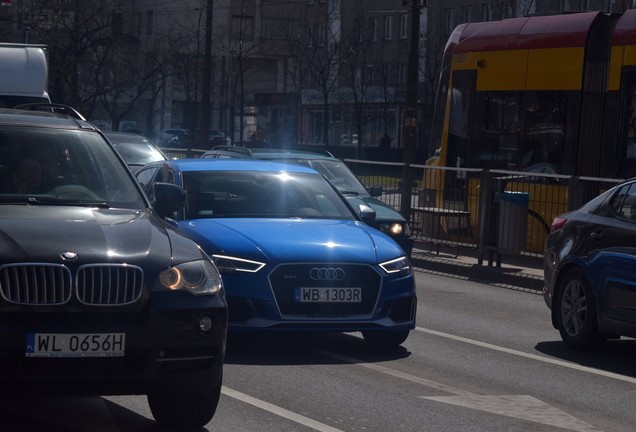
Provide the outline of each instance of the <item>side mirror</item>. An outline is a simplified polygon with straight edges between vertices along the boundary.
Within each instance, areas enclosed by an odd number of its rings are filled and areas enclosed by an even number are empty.
[[[381,196],[383,192],[383,188],[380,186],[375,186],[368,188],[368,190],[371,196],[373,197],[377,197]]]
[[[370,207],[366,205],[362,204],[360,204],[358,213],[363,222],[367,223],[368,224],[374,221],[376,217],[376,212]]]
[[[183,207],[186,201],[186,197],[185,190],[180,186],[169,183],[156,182],[152,184],[153,191],[152,195],[154,198],[152,205],[159,215],[163,218],[170,216],[175,212]]]

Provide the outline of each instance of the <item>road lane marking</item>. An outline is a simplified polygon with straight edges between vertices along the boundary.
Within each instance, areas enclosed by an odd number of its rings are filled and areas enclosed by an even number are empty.
[[[269,412],[321,432],[343,432],[342,430],[338,429],[285,409],[276,405],[272,404],[237,391],[222,385],[222,394],[228,396]]]
[[[548,425],[579,432],[600,432],[600,430],[587,423],[584,422],[529,395],[505,396],[496,396],[475,395],[471,396],[431,397],[421,397],[425,399],[492,413],[527,421]]]
[[[416,327],[415,330],[420,332],[437,336],[497,351],[543,362],[590,373],[634,384],[636,384],[636,378],[623,375],[577,364],[524,352],[511,349],[467,338],[420,327]]]
[[[335,353],[330,351],[320,350],[316,349],[315,352],[340,360],[346,363],[350,363],[356,365],[405,380],[415,383],[460,396],[472,396],[473,393],[433,381],[429,380],[410,374],[399,371],[377,364],[367,363],[361,360]]]
[[[420,396],[420,398],[464,407],[527,421],[549,425],[580,432],[600,432],[600,430],[580,420],[529,395],[515,395],[493,396],[477,394],[386,367],[378,364],[367,363],[362,360],[323,350],[314,350],[315,352],[352,364],[439,390],[453,394],[456,396],[440,396],[434,397]]]

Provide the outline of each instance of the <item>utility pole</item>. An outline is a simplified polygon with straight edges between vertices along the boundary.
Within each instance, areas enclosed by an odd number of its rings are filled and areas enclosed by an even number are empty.
[[[406,97],[406,105],[403,117],[403,160],[404,164],[401,183],[401,201],[400,210],[403,217],[408,221],[410,220],[413,177],[411,167],[415,158],[417,119],[418,82],[419,68],[420,11],[420,0],[410,0],[411,4],[411,24],[407,68],[407,73],[405,89]]]
[[[210,122],[210,100],[211,92],[212,70],[212,40],[213,6],[213,0],[206,0],[206,16],[205,39],[204,58],[203,81],[202,86],[200,132],[199,142],[207,148]]]

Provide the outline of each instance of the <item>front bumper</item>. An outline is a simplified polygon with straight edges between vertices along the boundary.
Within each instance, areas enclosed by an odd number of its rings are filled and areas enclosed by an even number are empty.
[[[0,323],[0,392],[14,394],[108,395],[162,393],[207,392],[220,382],[225,352],[227,325],[227,310],[224,304],[216,308],[156,311],[145,314],[120,315],[95,313],[93,317],[73,316],[72,312],[64,314],[28,315],[5,314]],[[125,355],[121,357],[80,357],[76,358],[26,357],[26,334],[33,333],[125,333]],[[203,334],[198,327],[198,322],[204,314],[213,322],[211,330]]]

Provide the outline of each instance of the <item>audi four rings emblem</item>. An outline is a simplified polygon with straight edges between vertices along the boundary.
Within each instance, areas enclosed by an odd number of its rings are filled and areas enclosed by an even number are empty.
[[[344,270],[341,268],[336,268],[328,267],[330,268],[322,267],[315,267],[310,270],[309,274],[311,279],[317,281],[321,280],[324,281],[340,281],[344,280],[346,275]]]

